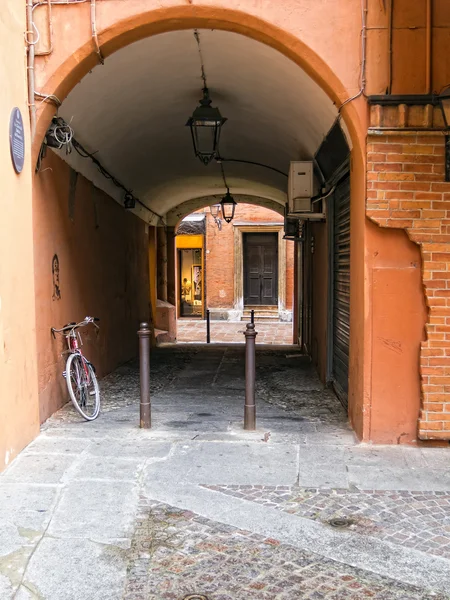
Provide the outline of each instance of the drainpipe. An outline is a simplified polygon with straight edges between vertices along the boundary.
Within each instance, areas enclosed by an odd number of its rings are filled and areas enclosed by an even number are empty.
[[[427,4],[426,6],[427,12],[426,19],[426,93],[431,95],[432,91],[432,25],[432,0],[427,0]]]
[[[35,42],[32,38],[30,42],[30,35],[34,38],[35,32],[33,17],[33,0],[27,0],[26,9],[26,24],[27,28],[26,35],[26,42],[28,47],[27,52],[27,69],[28,91],[28,100],[30,120],[31,141],[33,142],[35,136],[36,126],[36,107],[34,94],[35,90],[35,75],[34,71],[35,47]]]
[[[388,21],[389,50],[388,73],[388,83],[387,94],[392,94],[393,66],[393,22],[394,4],[394,0],[390,0],[389,4]]]
[[[97,30],[96,25],[96,0],[91,0],[91,23],[92,37],[94,41],[96,52],[99,58],[100,63],[103,65],[104,63],[104,58],[101,52],[99,45]]]

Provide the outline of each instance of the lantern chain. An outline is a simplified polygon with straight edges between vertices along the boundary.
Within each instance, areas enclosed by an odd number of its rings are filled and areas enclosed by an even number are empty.
[[[203,57],[201,47],[200,41],[200,37],[199,33],[197,29],[195,29],[194,32],[194,36],[197,42],[199,55],[201,67],[201,76],[203,81],[203,85],[204,91],[208,89],[206,76]]]

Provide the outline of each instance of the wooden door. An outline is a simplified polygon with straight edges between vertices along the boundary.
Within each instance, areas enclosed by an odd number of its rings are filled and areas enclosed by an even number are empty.
[[[262,305],[278,305],[278,233],[244,233],[244,304],[253,306]]]

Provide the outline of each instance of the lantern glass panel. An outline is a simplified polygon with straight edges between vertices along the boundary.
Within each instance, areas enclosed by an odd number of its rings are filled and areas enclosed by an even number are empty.
[[[191,126],[195,153],[202,161],[205,164],[209,164],[216,154],[217,150],[217,141],[218,137],[217,133],[218,129],[217,124],[207,125],[203,122],[197,122],[193,122]]]
[[[215,204],[211,206],[210,207],[210,212],[213,217],[216,218],[219,216],[221,209],[221,205],[219,204]]]

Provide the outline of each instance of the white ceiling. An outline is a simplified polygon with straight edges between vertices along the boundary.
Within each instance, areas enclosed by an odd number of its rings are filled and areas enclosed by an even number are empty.
[[[214,162],[205,168],[194,156],[189,128],[184,125],[201,98],[202,83],[199,53],[193,31],[179,31],[157,35],[135,43],[119,51],[107,59],[104,66],[99,65],[76,86],[64,102],[59,113],[73,127],[76,139],[99,158],[101,163],[155,211],[162,214],[191,199],[225,192],[219,165]],[[223,128],[220,149],[224,157],[262,162],[287,173],[290,160],[311,159],[336,117],[337,111],[325,93],[295,64],[272,48],[240,35],[222,31],[200,30],[199,34],[207,81],[213,103],[228,120]],[[287,178],[270,170],[255,166],[225,163],[225,172],[232,193],[263,197],[281,203],[285,202]],[[123,196],[95,170],[90,162],[73,153],[63,159],[120,201]]]

